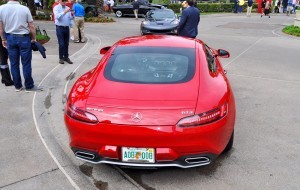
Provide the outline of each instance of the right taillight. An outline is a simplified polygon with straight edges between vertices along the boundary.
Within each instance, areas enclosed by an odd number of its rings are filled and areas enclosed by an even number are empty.
[[[98,120],[96,116],[91,113],[85,111],[78,108],[74,105],[70,104],[68,104],[66,112],[66,114],[72,118],[76,119],[77,120],[89,123],[98,123]]]
[[[224,117],[227,113],[228,108],[228,104],[226,103],[219,107],[212,110],[208,111],[204,113],[199,114],[184,118],[181,119],[177,124],[178,127],[190,127],[197,126],[210,123],[218,120]]]

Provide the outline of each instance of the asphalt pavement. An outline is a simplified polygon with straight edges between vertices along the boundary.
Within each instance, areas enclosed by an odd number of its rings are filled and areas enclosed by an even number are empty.
[[[15,92],[14,87],[0,86],[0,189],[152,189],[299,189],[300,185],[298,178],[300,171],[299,165],[300,151],[299,131],[300,121],[298,116],[300,104],[300,77],[299,73],[300,65],[299,57],[300,43],[299,38],[290,37],[280,32],[281,28],[285,25],[293,23],[293,17],[289,18],[282,15],[261,18],[256,13],[250,18],[241,15],[225,14],[202,16],[199,28],[199,37],[214,48],[221,48],[229,50],[232,58],[222,60],[235,93],[237,108],[236,137],[234,147],[230,154],[222,156],[211,166],[186,170],[182,170],[170,168],[156,171],[132,170],[123,169],[107,165],[92,165],[76,159],[68,146],[68,135],[64,125],[63,116],[65,99],[71,86],[79,76],[96,66],[101,57],[99,51],[101,47],[111,45],[119,39],[126,36],[139,35],[139,23],[142,19],[136,21],[132,18],[116,18],[116,23],[86,23],[86,35],[89,40],[85,43],[70,43],[69,50],[73,66],[66,63],[62,65],[58,63],[58,46],[53,22],[35,22],[42,29],[46,29],[51,40],[45,44],[47,56],[46,60],[37,52],[33,52],[32,70],[35,84],[44,87],[44,91],[35,93]]]

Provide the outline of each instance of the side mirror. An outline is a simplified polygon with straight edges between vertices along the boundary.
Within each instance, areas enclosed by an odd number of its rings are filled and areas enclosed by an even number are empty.
[[[218,49],[217,52],[218,53],[217,56],[224,58],[229,58],[230,57],[230,53],[227,51],[222,49]]]
[[[105,47],[100,50],[100,54],[103,55],[112,47],[110,46],[106,46],[108,47]]]

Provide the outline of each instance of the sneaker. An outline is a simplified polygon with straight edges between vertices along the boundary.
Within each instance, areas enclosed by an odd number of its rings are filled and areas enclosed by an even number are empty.
[[[64,64],[64,59],[60,59],[59,62],[60,64]]]
[[[32,92],[44,91],[43,90],[43,88],[35,86],[33,88],[27,89],[26,90],[27,93]]]
[[[73,40],[74,40],[74,36],[71,36],[70,39]]]
[[[67,59],[63,60],[70,64],[74,64],[73,63],[69,58],[65,58]]]
[[[79,40],[75,40],[74,43],[80,43],[80,41]]]
[[[15,91],[18,92],[22,91],[23,89],[23,87],[19,88],[16,88]]]

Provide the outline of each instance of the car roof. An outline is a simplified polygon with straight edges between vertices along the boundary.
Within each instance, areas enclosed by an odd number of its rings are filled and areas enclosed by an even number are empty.
[[[167,35],[146,35],[142,36],[138,36],[128,37],[121,40],[116,43],[117,46],[157,46],[174,47],[191,48],[195,48],[196,41],[200,43],[203,43],[199,40],[195,40],[195,39],[177,36]]]

